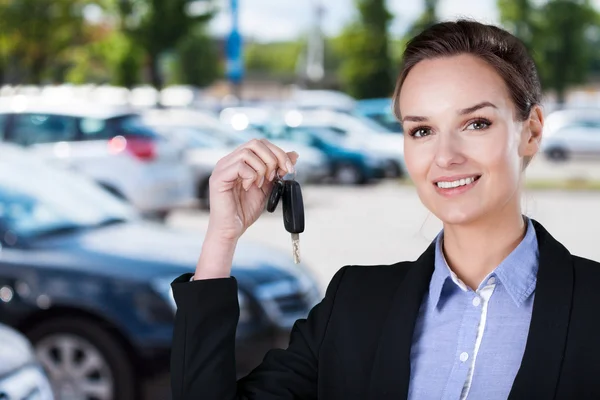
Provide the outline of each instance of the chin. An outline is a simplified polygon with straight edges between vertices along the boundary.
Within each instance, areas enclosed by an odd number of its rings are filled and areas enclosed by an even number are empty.
[[[478,210],[471,207],[463,207],[456,205],[445,205],[431,210],[435,216],[446,225],[468,225],[482,218],[486,214],[482,209]]]

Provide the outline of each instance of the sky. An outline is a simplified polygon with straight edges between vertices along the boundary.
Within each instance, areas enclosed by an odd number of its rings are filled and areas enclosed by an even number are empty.
[[[313,19],[313,9],[318,0],[239,0],[239,19],[241,33],[246,37],[259,41],[268,41],[293,39],[310,29]],[[482,22],[493,23],[498,23],[499,18],[495,0],[439,0],[438,13],[439,18],[445,20],[460,17],[467,17],[474,18]],[[353,18],[355,10],[354,0],[320,0],[325,6],[325,14],[323,18],[323,28],[327,35],[336,35],[346,23]],[[395,17],[390,26],[390,33],[395,36],[400,36],[423,11],[423,1],[417,0],[387,0],[388,7]],[[231,26],[231,17],[229,13],[228,0],[222,0],[224,4],[223,11],[211,22],[211,31],[219,36],[227,33]]]

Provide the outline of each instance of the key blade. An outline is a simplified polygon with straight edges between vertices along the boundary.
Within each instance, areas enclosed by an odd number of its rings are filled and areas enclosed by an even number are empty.
[[[294,233],[290,236],[292,236],[293,254],[294,259],[294,263],[297,264],[300,262],[299,238],[299,234],[295,233]]]

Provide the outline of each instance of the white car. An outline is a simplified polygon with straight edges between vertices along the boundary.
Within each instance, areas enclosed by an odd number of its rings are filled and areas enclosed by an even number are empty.
[[[12,400],[23,399],[54,400],[51,384],[45,372],[36,358],[33,347],[25,336],[4,324],[0,324],[0,399]]]
[[[253,138],[260,138],[264,136],[261,132],[247,129],[243,131],[237,131],[222,123],[217,116],[206,111],[183,109],[164,109],[160,110],[151,110],[143,114],[144,121],[167,136],[180,141],[187,149],[185,158],[188,164],[194,168],[199,197],[204,203],[208,192],[207,184],[210,174],[205,174],[209,169],[212,174],[212,169],[218,160],[229,153],[236,147]],[[296,179],[302,183],[318,182],[330,176],[332,172],[326,156],[321,151],[302,144],[285,140],[272,140],[273,143],[286,151],[295,151],[300,155],[296,167]]]
[[[553,112],[547,116],[544,126],[544,131],[542,137],[541,150],[551,161],[564,161],[575,158],[591,158],[600,159],[600,121],[599,110],[581,109],[567,109]]]
[[[346,138],[357,147],[368,150],[372,154],[388,161],[387,176],[392,177],[404,176],[406,169],[404,155],[404,139],[402,135],[398,135],[390,131],[385,127],[366,117],[328,110],[287,110],[284,115],[285,122],[290,126],[319,127],[324,127],[334,131]]]
[[[73,105],[68,107],[39,104],[4,105],[0,107],[0,137],[3,141],[23,146],[41,158],[54,164],[77,171],[91,178],[114,194],[127,200],[143,213],[154,216],[165,216],[169,211],[194,204],[194,187],[191,170],[182,162],[183,150],[177,143],[167,140],[142,121],[139,115],[124,108],[111,108],[107,106]]]
[[[388,177],[400,177],[406,172],[404,157],[404,137],[396,134],[368,118],[331,110],[274,109],[255,107],[232,107],[224,109],[221,113],[221,120],[237,129],[249,126],[258,126],[282,123],[292,128],[301,127],[327,128],[344,138],[348,145],[368,151],[374,157],[383,159],[386,164],[385,172]]]

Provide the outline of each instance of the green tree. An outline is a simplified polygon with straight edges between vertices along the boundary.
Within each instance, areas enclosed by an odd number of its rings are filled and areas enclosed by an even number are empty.
[[[198,15],[191,15],[188,8],[192,2],[188,0],[115,0],[117,4],[117,8],[121,19],[121,27],[124,33],[137,45],[145,51],[147,57],[151,83],[157,88],[162,88],[164,79],[161,72],[160,61],[165,52],[173,51],[186,36],[192,33],[194,28],[199,24],[205,24],[214,16],[214,10]]]
[[[41,84],[43,80],[60,80],[62,75],[67,70],[68,53],[78,47],[86,43],[87,38],[86,25],[83,16],[83,8],[92,1],[88,0],[64,0],[60,1],[40,0],[5,0],[0,3],[0,21],[2,40],[8,46],[2,50],[6,62],[5,71],[9,69],[19,74],[17,80],[23,83]]]
[[[204,27],[199,27],[190,35],[183,38],[178,45],[176,51],[176,70],[177,82],[202,87],[209,85],[222,75],[222,67],[219,60],[219,50],[214,40],[206,34]]]
[[[416,36],[418,34],[424,30],[438,22],[438,19],[436,11],[438,0],[425,0],[425,10],[421,15],[412,25],[407,34],[409,38]]]
[[[593,40],[589,34],[598,28],[598,14],[588,0],[551,0],[545,3],[534,6],[532,2],[521,0],[499,0],[498,4],[501,15],[501,20],[509,30],[522,39],[532,53],[540,74],[541,81],[544,87],[555,91],[557,100],[560,106],[564,103],[567,90],[569,86],[585,82],[588,76],[592,62],[592,55],[594,51]]]
[[[246,46],[244,57],[246,68],[249,71],[262,73],[266,72],[271,75],[280,76],[293,76],[295,72],[297,63],[306,43],[302,41],[290,41],[286,42],[256,43],[251,43]]]
[[[389,96],[393,89],[392,71],[390,57],[388,50],[388,38],[387,29],[392,16],[387,9],[384,0],[356,0],[359,13],[359,18],[346,27],[337,42],[338,46],[337,50],[343,60],[339,72],[341,82],[348,93],[358,99]]]

